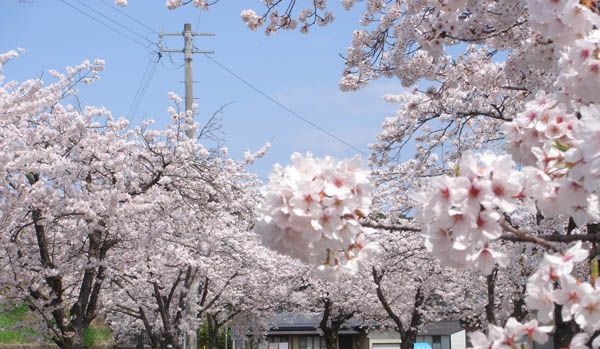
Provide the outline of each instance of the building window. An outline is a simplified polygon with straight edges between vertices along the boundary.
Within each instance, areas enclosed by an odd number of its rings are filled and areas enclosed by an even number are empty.
[[[274,336],[268,338],[269,346],[268,344],[268,349],[289,349],[288,343],[290,339],[286,336]]]
[[[324,338],[320,336],[301,336],[299,339],[299,349],[325,349],[325,347]]]
[[[270,336],[272,337],[268,337],[268,342],[271,343],[287,343],[289,340],[290,339],[286,336]]]
[[[437,335],[436,336],[432,336],[432,349],[442,349],[441,346],[441,336]]]
[[[308,337],[302,336],[304,337],[300,337],[299,342],[299,349],[313,349],[313,339],[312,337]]]

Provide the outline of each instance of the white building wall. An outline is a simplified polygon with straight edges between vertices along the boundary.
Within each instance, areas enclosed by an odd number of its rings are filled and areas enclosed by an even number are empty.
[[[374,345],[380,344],[380,348],[386,347],[390,349],[396,348],[399,349],[401,340],[399,334],[395,331],[389,331],[376,330],[372,331],[369,331],[368,336],[367,334],[369,345],[369,349],[373,349]]]
[[[451,349],[466,349],[466,331],[462,331],[458,332],[451,335],[450,338],[451,345]]]
[[[381,339],[382,340],[394,340],[398,341],[400,340],[400,336],[398,332],[391,330],[370,330],[368,333],[367,337],[372,340],[374,339],[377,340]]]

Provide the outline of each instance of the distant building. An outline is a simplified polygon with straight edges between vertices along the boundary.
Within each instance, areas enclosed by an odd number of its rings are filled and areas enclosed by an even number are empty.
[[[416,341],[421,342],[428,343],[432,349],[462,349],[466,348],[466,333],[458,321],[446,321],[444,322],[427,323],[419,332]]]
[[[275,318],[275,326],[269,330],[265,339],[259,340],[234,335],[234,349],[325,349],[324,338],[319,334],[318,327],[321,315],[294,316],[289,314],[278,314]],[[398,333],[392,330],[377,329],[377,324],[357,321],[349,321],[342,326],[339,332],[338,349],[400,349],[400,337]],[[425,324],[419,333],[416,341],[422,343],[419,348],[436,349],[466,349],[466,334],[459,322],[437,322]]]

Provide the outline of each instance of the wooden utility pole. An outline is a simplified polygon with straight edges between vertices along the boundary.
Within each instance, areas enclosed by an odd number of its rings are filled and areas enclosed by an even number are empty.
[[[195,50],[193,46],[193,36],[214,36],[214,33],[202,33],[192,32],[192,25],[189,23],[185,23],[183,33],[161,33],[160,35],[161,43],[164,36],[183,36],[184,40],[184,46],[183,50],[179,50],[163,49],[161,44],[160,52],[171,53],[184,53],[185,75],[185,111],[193,113],[192,109],[193,101],[193,87],[192,60],[193,54],[210,54],[215,52],[212,50]],[[187,133],[188,138],[193,138],[194,134],[193,129],[190,129]],[[193,122],[193,114],[192,115],[192,124]]]

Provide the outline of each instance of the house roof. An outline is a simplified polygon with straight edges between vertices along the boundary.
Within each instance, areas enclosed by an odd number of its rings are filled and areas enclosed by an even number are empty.
[[[319,324],[320,318],[320,314],[312,314],[300,315],[288,313],[274,314],[273,321],[275,325],[273,329],[280,329],[284,328],[295,329],[308,328],[315,329]]]
[[[464,330],[458,321],[441,321],[439,322],[431,322],[424,325],[419,331],[418,335],[447,335],[459,332]]]
[[[317,334],[319,325],[321,318],[321,314],[308,314],[302,315],[286,313],[282,313],[278,314],[275,314],[273,318],[274,326],[270,329],[269,334],[278,334],[282,335],[299,334]],[[340,329],[340,334],[344,334],[359,333],[353,328],[364,326],[363,321],[353,320],[345,322]]]
[[[303,334],[316,333],[321,319],[321,314],[303,314],[303,315],[287,313],[274,314],[273,321],[274,325],[269,332],[269,334]],[[441,321],[439,322],[431,322],[424,325],[417,335],[447,335],[462,331],[463,329],[458,321]],[[340,334],[360,333],[357,329],[368,327],[371,328],[378,328],[380,324],[373,321],[366,321],[355,319],[351,319],[344,324],[340,330]]]

